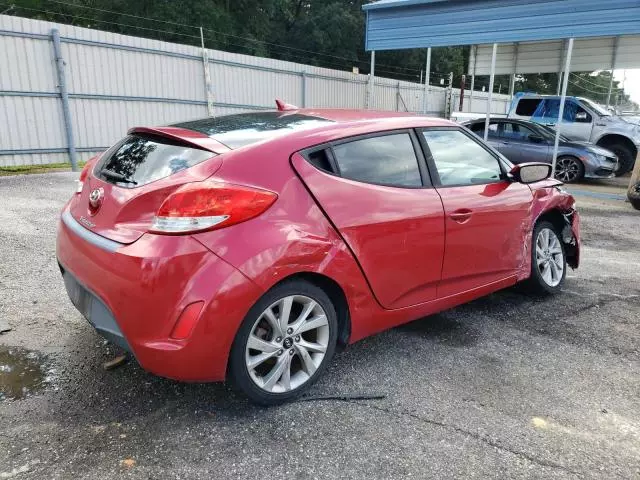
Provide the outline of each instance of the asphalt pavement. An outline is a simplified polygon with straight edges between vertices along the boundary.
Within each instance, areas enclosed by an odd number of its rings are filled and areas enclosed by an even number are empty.
[[[133,361],[107,372],[101,365],[120,353],[99,338],[68,300],[55,259],[55,229],[60,208],[75,189],[73,173],[0,177],[0,318],[12,328],[0,336],[0,379],[4,377],[0,403],[0,479],[135,478],[285,478],[290,479],[381,478],[640,478],[640,213],[619,200],[579,197],[584,242],[581,268],[569,273],[563,293],[542,299],[512,288],[358,342],[335,356],[326,374],[311,390],[310,395],[385,395],[381,400],[315,400],[265,409],[253,406],[220,384],[183,384],[148,375]]]

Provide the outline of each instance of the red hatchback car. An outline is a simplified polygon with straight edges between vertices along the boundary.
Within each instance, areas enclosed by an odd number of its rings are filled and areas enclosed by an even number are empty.
[[[464,128],[445,120],[372,111],[298,109],[286,107],[279,111],[229,115],[156,128],[134,128],[115,146],[90,161],[81,173],[78,190],[63,209],[57,239],[57,255],[67,290],[73,303],[102,336],[131,352],[143,368],[158,375],[184,381],[230,381],[253,401],[271,405],[301,394],[324,371],[336,348],[375,333],[466,302],[524,280],[541,292],[558,291],[568,268],[579,266],[579,218],[574,208],[574,199],[560,188],[560,182],[549,180],[549,164],[523,164],[515,166]]]

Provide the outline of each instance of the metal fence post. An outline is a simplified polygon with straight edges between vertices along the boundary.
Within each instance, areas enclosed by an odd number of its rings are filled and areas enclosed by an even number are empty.
[[[307,76],[305,71],[302,71],[301,74],[302,84],[301,88],[303,89],[301,91],[302,95],[302,107],[306,109],[307,103],[306,98]]]
[[[66,80],[64,68],[65,62],[62,56],[60,38],[58,29],[52,29],[51,34],[54,50],[58,81],[58,88],[60,92],[60,96],[62,103],[65,131],[67,143],[72,169],[74,172],[78,170],[77,161],[77,156],[74,139],[71,115],[69,104],[69,97],[66,84]]]
[[[371,60],[369,77],[368,82],[366,89],[365,96],[365,108],[370,109],[373,105],[375,82],[375,51],[371,51]]]
[[[427,55],[425,71],[425,76],[423,98],[422,113],[426,116],[428,109],[428,99],[430,87],[430,77],[431,55],[431,47],[429,47],[427,51]]]
[[[396,111],[399,111],[400,103],[400,83],[398,80],[396,88]]]
[[[204,28],[200,27],[200,32],[202,51],[203,65],[204,71],[205,89],[207,104],[207,112],[210,117],[214,116],[214,99],[210,75],[209,66],[208,52],[205,46],[203,33],[203,29]]]

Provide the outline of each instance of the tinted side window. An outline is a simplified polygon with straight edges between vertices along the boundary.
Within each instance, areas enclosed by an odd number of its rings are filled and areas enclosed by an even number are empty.
[[[537,121],[543,123],[557,123],[560,106],[560,99],[546,99],[541,107],[537,111],[532,119],[533,121]],[[581,113],[587,116],[580,121],[588,123],[591,122],[591,116],[581,107],[575,102],[575,101],[566,99],[563,114],[563,122],[575,122],[577,113]]]
[[[470,128],[473,132],[481,138],[484,138],[485,122],[480,122],[482,123],[477,123],[473,124]],[[498,124],[494,122],[489,124],[488,135],[490,137],[498,137]]]
[[[458,130],[424,130],[423,134],[432,155],[442,186],[482,184],[499,181],[502,173],[497,159],[474,140]]]
[[[522,125],[514,123],[509,122],[505,122],[501,125],[503,126],[502,137],[506,139],[520,141],[528,141],[528,137],[535,134],[532,130]]]
[[[540,103],[542,99],[529,99],[523,98],[518,101],[515,114],[523,116],[529,116],[533,115]]]
[[[401,133],[368,138],[338,145],[333,148],[341,177],[368,183],[381,184],[403,187],[417,187],[422,185],[418,162],[409,133]]]
[[[564,121],[573,122],[587,123],[591,123],[592,119],[590,114],[574,101],[566,101],[563,116]]]

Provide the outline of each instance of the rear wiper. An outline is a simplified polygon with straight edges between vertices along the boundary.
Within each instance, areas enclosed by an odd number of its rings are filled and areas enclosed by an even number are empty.
[[[127,183],[137,185],[137,182],[133,180],[127,178],[126,176],[114,171],[107,169],[102,169],[100,173],[106,177],[121,183]]]

